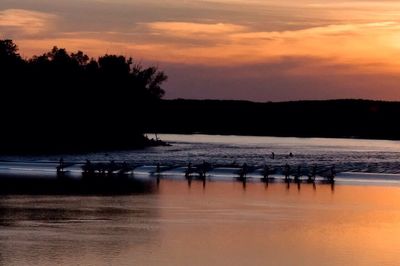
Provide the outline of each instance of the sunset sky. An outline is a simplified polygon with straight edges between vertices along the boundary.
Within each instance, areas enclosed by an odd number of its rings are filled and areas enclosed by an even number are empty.
[[[275,101],[307,99],[358,98],[400,100],[400,1],[286,0],[277,1],[259,0],[56,0],[1,0],[0,5],[0,38],[11,38],[19,45],[21,54],[26,57],[45,52],[53,46],[64,47],[71,51],[82,50],[93,57],[107,53],[115,53],[130,56],[145,65],[156,64],[168,74],[170,80],[165,84],[166,98],[188,98],[239,99],[259,101]]]

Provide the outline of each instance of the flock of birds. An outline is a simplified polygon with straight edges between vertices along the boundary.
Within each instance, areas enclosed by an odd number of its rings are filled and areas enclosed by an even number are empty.
[[[245,163],[241,165],[235,163],[228,165],[214,165],[205,161],[195,165],[190,162],[185,166],[179,165],[162,165],[158,162],[155,166],[148,167],[148,173],[159,178],[169,171],[179,170],[187,179],[197,178],[205,180],[209,176],[219,171],[225,171],[226,173],[234,176],[240,180],[244,181],[257,175],[262,181],[267,182],[279,176],[287,182],[292,181],[298,182],[305,181],[312,183],[316,181],[317,175],[322,181],[334,182],[336,172],[335,165],[329,166],[316,166],[318,165],[306,166],[302,165],[292,166],[288,164],[281,166],[270,166],[266,165],[258,166],[252,166]],[[92,163],[91,161],[87,160],[82,166],[82,176],[86,178],[101,177],[117,177],[126,176],[133,173],[139,168],[145,166],[124,162],[117,163],[113,160],[107,163],[101,162]],[[57,175],[61,177],[67,173],[67,168],[74,164],[67,164],[61,158],[57,169]]]

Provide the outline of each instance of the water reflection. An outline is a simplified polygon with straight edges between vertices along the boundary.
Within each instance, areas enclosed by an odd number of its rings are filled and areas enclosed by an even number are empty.
[[[117,258],[127,249],[136,248],[152,245],[157,242],[159,214],[157,194],[142,194],[129,196],[109,197],[51,196],[47,197],[37,196],[17,196],[1,197],[0,202],[0,237],[1,253],[8,264],[25,265],[35,264],[40,265],[54,265],[55,261],[65,261],[75,264],[80,264],[81,258],[90,257],[105,263]]]
[[[193,179],[189,188],[187,181],[162,179],[156,189],[150,193],[106,197],[88,196],[6,196],[0,197],[0,264],[11,265],[149,265],[204,265],[212,261],[214,265],[263,265],[267,263],[273,265],[394,265],[400,258],[397,246],[400,235],[400,189],[396,187],[352,186],[336,185],[334,194],[330,184],[301,184],[301,194],[296,183],[213,182]],[[152,183],[157,184],[156,178]]]

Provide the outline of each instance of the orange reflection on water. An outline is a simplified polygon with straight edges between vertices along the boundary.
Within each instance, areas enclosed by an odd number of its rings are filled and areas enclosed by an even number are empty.
[[[162,229],[161,251],[160,255],[172,265],[203,265],[211,262],[215,265],[263,265],[267,263],[271,265],[393,265],[400,257],[398,246],[400,237],[400,189],[395,187],[351,186],[338,186],[332,191],[330,186],[318,185],[315,190],[311,185],[302,185],[299,190],[296,185],[291,185],[289,189],[283,184],[271,184],[267,187],[260,184],[247,184],[245,191],[240,183],[217,183],[207,184],[204,190],[201,183],[193,183],[189,190],[185,183],[168,182],[160,187],[160,202],[161,214],[166,226]]]
[[[30,196],[4,197],[0,199],[0,265],[113,265],[397,265],[400,258],[399,240],[400,236],[400,187],[336,185],[333,191],[330,185],[289,185],[278,183],[273,184],[249,183],[244,187],[240,182],[207,182],[204,188],[202,182],[193,181],[190,186],[184,181],[161,180],[159,187],[153,193],[114,197],[50,196]]]

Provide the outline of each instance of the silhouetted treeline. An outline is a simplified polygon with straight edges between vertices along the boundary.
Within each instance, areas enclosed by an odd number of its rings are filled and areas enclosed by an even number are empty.
[[[277,136],[322,137],[347,137],[382,139],[400,139],[400,102],[391,102],[360,100],[345,100],[311,101],[258,103],[242,101],[194,100],[164,100],[159,107],[158,116],[152,126],[146,130],[168,133],[195,133],[218,134],[254,135]]]
[[[147,119],[151,119],[152,110],[156,107],[164,93],[161,84],[167,79],[166,75],[155,67],[144,68],[138,64],[134,63],[132,59],[117,55],[105,55],[96,59],[90,58],[82,52],[69,53],[64,49],[54,48],[46,53],[26,60],[19,55],[17,45],[12,40],[0,40],[1,116],[1,127],[0,152],[14,152],[31,151],[35,152],[60,151],[76,151],[126,148],[146,146],[152,144],[144,138],[143,133]]]
[[[90,151],[142,147],[154,144],[143,136],[143,132],[174,133],[196,133],[309,137],[347,137],[389,139],[400,139],[400,125],[397,120],[400,116],[400,103],[358,100],[307,101],[272,103],[257,103],[241,101],[195,100],[161,100],[164,92],[160,85],[167,79],[166,75],[155,67],[144,68],[124,56],[106,55],[93,60],[82,52],[69,53],[64,49],[54,48],[45,54],[26,59],[19,56],[17,46],[10,40],[0,40],[0,65],[1,91],[0,120],[1,127],[0,142],[0,153]]]

